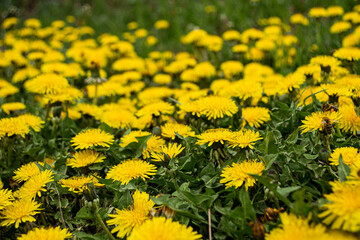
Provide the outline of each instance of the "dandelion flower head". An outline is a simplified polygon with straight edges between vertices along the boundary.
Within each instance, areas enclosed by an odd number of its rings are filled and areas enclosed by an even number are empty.
[[[106,147],[110,147],[110,146],[114,141],[114,137],[110,134],[105,132],[100,129],[88,129],[82,132],[81,132],[71,139],[72,146],[74,146],[76,150],[77,149],[85,149],[97,146]]]
[[[156,174],[156,166],[145,161],[137,159],[132,159],[130,160],[126,160],[110,169],[108,173],[107,174],[106,179],[112,179],[115,181],[119,181],[124,185],[125,185],[131,181],[132,179],[141,178],[145,181],[146,178],[151,178],[149,177]]]
[[[240,187],[244,184],[247,191],[248,187],[250,187],[254,186],[256,182],[256,179],[252,176],[248,174],[253,174],[262,175],[262,173],[265,169],[265,165],[264,163],[257,160],[246,160],[246,161],[235,163],[224,168],[222,172],[221,177],[223,177],[224,178],[220,180],[220,183],[225,183],[227,189],[228,188],[234,186],[235,188],[239,188]]]

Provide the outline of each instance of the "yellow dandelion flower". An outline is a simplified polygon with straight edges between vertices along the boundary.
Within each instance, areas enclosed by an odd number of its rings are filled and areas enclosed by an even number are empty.
[[[11,102],[9,103],[5,103],[2,105],[1,106],[2,110],[8,115],[9,115],[11,111],[15,111],[22,110],[26,109],[26,108],[25,104],[24,104],[20,102]]]
[[[171,83],[172,80],[171,75],[165,74],[158,74],[154,76],[153,80],[155,83],[162,84],[167,84]]]
[[[246,59],[254,61],[258,61],[262,60],[265,56],[265,53],[261,50],[255,47],[252,47],[247,51],[245,57],[246,55]]]
[[[160,19],[162,20],[157,20],[154,25],[155,28],[158,29],[165,29],[169,28],[170,25],[168,21],[166,20]]]
[[[114,137],[110,134],[105,132],[100,129],[88,129],[82,132],[81,132],[71,139],[72,146],[75,146],[75,149],[85,149],[97,146],[108,147],[110,147],[114,141]]]
[[[193,115],[197,115],[195,116],[200,117],[201,115],[201,109],[200,102],[197,100],[194,101],[184,102],[180,105],[180,113],[191,113]],[[180,101],[182,101],[181,99]]]
[[[136,121],[136,118],[133,113],[130,112],[126,110],[121,110],[119,111],[107,111],[103,113],[100,119],[100,120],[108,125],[113,128],[128,128],[132,126],[132,123]]]
[[[10,17],[5,19],[4,20],[1,26],[4,29],[8,29],[17,24],[19,20],[17,19],[19,18],[14,17]]]
[[[135,142],[136,143],[139,141],[135,138],[140,137],[147,136],[151,135],[151,133],[146,131],[132,131],[128,134],[123,136],[120,140],[120,145],[121,147],[125,147],[131,143]]]
[[[151,152],[161,151],[161,147],[165,145],[165,141],[159,137],[157,136],[151,136],[150,139],[148,139],[146,143],[146,147],[144,149],[143,147],[143,152],[142,152],[144,160],[145,159],[150,157]]]
[[[8,206],[12,205],[12,201],[14,200],[13,194],[12,194],[11,190],[7,189],[0,189],[0,210],[1,210]]]
[[[39,213],[40,209],[40,204],[35,201],[28,198],[24,198],[24,199],[17,200],[12,203],[12,205],[6,207],[2,210],[0,219],[4,219],[0,224],[0,226],[9,226],[15,223],[15,228],[18,228],[20,223],[23,222],[35,222],[36,220],[33,216]]]
[[[357,236],[348,232],[346,232],[339,230],[329,230],[326,235],[325,233],[323,236],[324,236],[323,239],[326,240],[340,240],[338,239],[345,240],[357,240],[358,238]]]
[[[115,181],[119,181],[124,185],[125,185],[131,181],[132,179],[141,178],[145,181],[146,178],[151,178],[149,177],[156,174],[156,166],[147,162],[137,159],[132,159],[130,160],[126,160],[110,169],[108,173],[107,174],[106,179],[112,179]]]
[[[243,108],[242,111],[242,116],[251,127],[255,127],[258,128],[263,123],[271,120],[269,112],[270,112],[269,109],[261,107],[249,107],[247,108]]]
[[[218,80],[214,80],[211,84],[210,89],[216,94],[220,94],[223,88],[224,89],[226,87],[230,86],[231,82],[229,80],[225,79],[216,79]]]
[[[360,154],[358,153],[358,149],[353,147],[343,147],[339,148],[336,148],[331,155],[329,159],[331,165],[335,165],[338,166],[339,164],[339,160],[341,154],[343,161],[346,165],[347,165],[351,166],[355,164],[360,164]]]
[[[327,16],[331,17],[340,16],[344,14],[344,9],[340,6],[329,6],[327,9]]]
[[[249,129],[245,129],[234,132],[231,132],[227,139],[229,147],[233,148],[237,147],[244,148],[248,147],[252,149],[255,144],[255,142],[262,139],[262,138],[258,132],[253,131]]]
[[[101,116],[102,112],[100,108],[97,105],[84,103],[80,103],[75,106],[74,110],[81,112],[84,115],[88,115],[93,117],[97,119]]]
[[[27,113],[22,115],[21,115],[17,117],[19,119],[24,122],[25,122],[25,124],[32,128],[35,132],[40,132],[40,131],[43,127],[45,123],[40,117]]]
[[[6,135],[10,137],[10,136],[15,135],[19,135],[23,137],[25,137],[26,134],[28,134],[30,130],[28,126],[25,122],[20,119],[16,117],[17,118],[6,118],[0,119],[0,139],[4,136]]]
[[[253,28],[248,28],[250,29],[246,29],[242,34],[242,42],[246,44],[252,39],[252,40],[259,39],[264,37],[264,32],[261,30]]]
[[[262,175],[262,173],[265,169],[265,164],[262,162],[257,161],[259,160],[248,160],[238,163],[234,163],[231,165],[224,168],[222,172],[221,177],[223,177],[224,178],[220,180],[220,183],[225,183],[227,189],[228,188],[233,186],[236,188],[238,188],[245,184],[246,191],[249,187],[255,186],[256,179],[248,174],[253,174]]]
[[[162,136],[166,138],[170,138],[174,140],[176,136],[175,133],[177,133],[183,137],[195,136],[195,132],[191,129],[191,127],[187,125],[174,122],[168,122],[163,126],[161,126],[161,128]]]
[[[208,144],[208,146],[213,146],[211,145],[215,143],[226,144],[224,143],[228,140],[232,133],[229,129],[219,128],[215,129],[209,129],[199,135],[195,136],[198,138],[198,141],[195,143],[199,145]]]
[[[138,23],[136,22],[130,22],[127,24],[127,28],[130,30],[133,30],[137,28],[138,28]]]
[[[171,144],[167,145],[169,146],[163,146],[161,147],[161,151],[157,152],[158,151],[151,152],[152,160],[155,161],[164,161],[165,155],[172,159],[177,156],[185,149],[182,145],[175,143]]]
[[[41,21],[38,19],[34,18],[30,18],[26,20],[25,19],[24,25],[27,27],[36,28],[40,28],[41,26]]]
[[[31,67],[27,67],[23,69],[21,69],[19,70],[14,73],[12,80],[13,83],[22,82],[28,78],[32,78],[39,74],[40,72],[37,68]],[[29,53],[28,58],[30,58],[30,54]]]
[[[14,196],[20,199],[23,198],[33,198],[37,196],[37,194],[40,198],[41,194],[41,191],[47,191],[45,187],[47,183],[52,182],[54,179],[53,172],[50,170],[44,170],[46,171],[42,171],[38,174],[33,176],[25,182],[23,186],[21,186],[15,193],[14,191]]]
[[[305,82],[305,76],[295,73],[290,73],[292,74],[288,74],[280,83],[280,91],[285,92],[289,91],[293,91],[295,89],[299,89],[301,85]]]
[[[351,97],[353,94],[348,86],[344,86],[335,84],[323,84],[319,87],[322,88],[319,90],[325,90],[325,91],[329,96],[333,95],[334,96],[346,96]]]
[[[209,62],[203,62],[196,65],[193,70],[195,74],[198,78],[209,78],[216,75],[216,68]]]
[[[136,38],[142,38],[148,35],[148,31],[146,29],[142,28],[138,29],[134,32],[134,34]]]
[[[0,88],[0,97],[4,98],[8,96],[12,95],[19,92],[19,89],[11,85],[8,86]]]
[[[328,16],[327,13],[326,9],[322,7],[314,7],[310,9],[309,13],[309,17],[318,18],[326,17]]]
[[[139,110],[137,111],[136,115],[139,117],[146,115],[152,115],[159,116],[162,114],[170,115],[174,113],[175,109],[175,107],[169,103],[161,101],[154,103],[145,106]]]
[[[236,30],[227,30],[229,31],[225,31],[222,35],[222,38],[227,41],[240,41],[241,39],[241,33]]]
[[[145,68],[145,61],[141,58],[123,58],[114,62],[112,66],[114,70],[121,71],[127,71],[134,70],[142,72]]]
[[[360,229],[360,189],[357,184],[353,184],[346,182],[341,183],[339,182],[331,182],[333,193],[323,195],[329,201],[323,205],[324,212],[322,212],[318,217],[325,218],[323,222],[331,226],[332,229],[341,229],[347,231],[354,232],[358,232]]]
[[[26,181],[32,177],[40,173],[40,169],[39,168],[35,162],[31,162],[21,166],[21,167],[14,171],[15,176],[13,176],[13,180],[20,183],[20,182],[25,181]],[[40,165],[45,165],[42,163],[37,163]]]
[[[350,173],[347,179],[349,183],[359,185],[360,183],[360,162],[358,161],[353,161],[353,164],[352,162],[350,166],[349,164],[350,169]]]
[[[59,182],[63,188],[68,188],[69,191],[76,193],[81,193],[86,190],[88,189],[87,184],[93,183],[95,187],[101,187],[105,185],[103,184],[101,184],[98,179],[93,176],[75,176],[65,179],[61,179]]]
[[[107,221],[107,225],[117,225],[112,231],[112,233],[117,232],[117,237],[122,238],[129,235],[134,228],[139,226],[144,223],[148,218],[149,220],[149,215],[150,211],[155,204],[150,198],[148,194],[144,192],[142,193],[137,189],[133,195],[133,205],[128,209],[124,209],[122,210],[116,209],[116,214],[109,214],[109,217],[113,219]]]
[[[196,45],[200,47],[204,47],[208,49],[207,50],[211,51],[216,52],[220,51],[222,48],[223,42],[222,38],[216,35],[208,35],[204,37],[201,40],[196,43]],[[209,69],[210,71],[210,68]]]
[[[243,67],[244,68],[242,63],[238,61],[226,61],[221,64],[220,68],[223,72],[224,73],[224,77],[230,79],[233,77],[237,76],[239,73],[243,71]]]
[[[3,183],[0,178],[0,189],[4,188],[3,187]]]
[[[155,36],[151,35],[146,38],[146,43],[150,46],[151,46],[155,45],[158,41],[158,40]]]
[[[307,132],[311,132],[316,130],[323,131],[324,126],[323,122],[323,118],[326,117],[333,123],[337,122],[340,120],[341,116],[338,112],[315,112],[310,115],[305,117],[305,120],[302,120],[303,125],[300,126],[301,131],[302,129],[302,134]]]
[[[203,238],[201,235],[194,231],[191,227],[187,227],[177,222],[173,222],[171,218],[167,219],[164,217],[155,217],[147,221],[140,226],[134,229],[131,234],[128,238],[130,240],[149,240],[153,239],[162,240],[166,240],[170,239],[175,240],[195,240]]]
[[[244,44],[238,44],[232,47],[232,52],[237,53],[244,53],[248,52],[249,49],[248,45]]]
[[[58,102],[69,102],[73,103],[74,102],[82,97],[83,97],[83,93],[78,89],[74,87],[70,86],[68,87],[60,90],[56,93],[50,94],[48,94],[44,96],[44,100],[47,102],[49,102],[49,101],[53,103]]]
[[[261,40],[257,40],[255,44],[255,47],[260,50],[265,51],[270,51],[275,50],[276,46],[275,42],[269,39],[259,39]]]
[[[309,24],[309,20],[303,15],[299,13],[295,14],[293,14],[290,18],[290,23],[295,24],[300,24],[304,26],[308,26]]]
[[[309,219],[302,218],[295,215],[284,212],[280,214],[280,217],[282,224],[278,227],[270,231],[270,233],[265,236],[265,240],[276,240],[299,239],[322,239],[324,240],[329,238],[330,236],[325,234],[326,230],[326,227],[320,224],[315,225],[309,223]]]
[[[236,113],[238,112],[238,108],[233,100],[227,97],[217,96],[207,96],[209,97],[204,97],[197,100],[200,107],[200,113],[205,115],[209,120],[212,119],[222,118],[226,115],[227,116],[232,116]]]
[[[351,23],[344,21],[338,21],[340,22],[336,22],[330,27],[330,31],[332,34],[336,34],[346,31],[352,27]]]
[[[26,81],[24,85],[25,87],[29,92],[41,94],[57,93],[62,90],[70,86],[67,80],[67,79],[57,74],[51,73],[44,73],[30,80]]]
[[[66,164],[67,165],[72,167],[75,168],[83,167],[91,165],[95,163],[103,162],[105,158],[105,156],[104,155],[93,150],[88,150],[90,149],[78,152],[76,152],[73,157],[74,158],[68,158]]]
[[[252,79],[254,79],[261,78],[256,76],[251,76],[251,78],[249,78],[237,81],[232,82],[230,85],[224,87],[224,88],[220,93],[220,95],[225,96],[229,96],[238,97],[242,100],[245,101],[248,99],[252,99],[251,103],[255,106],[260,99],[261,99],[263,91],[263,87],[262,87],[260,82],[257,82]],[[287,88],[286,91],[287,93]]]
[[[333,67],[338,66],[342,63],[334,57],[331,56],[321,55],[319,56],[318,56],[311,58],[310,62],[311,64],[315,64],[319,65],[324,68],[329,67]]]
[[[341,129],[346,132],[350,131],[353,135],[356,135],[359,130],[360,132],[360,118],[356,113],[354,107],[350,105],[346,105],[340,107],[339,111],[342,116],[342,117],[340,120],[339,125],[340,129]]]
[[[341,48],[337,50],[333,53],[333,56],[338,58],[341,59],[351,61],[358,61],[360,58],[360,48],[354,47],[350,47],[346,48]]]
[[[62,240],[73,237],[72,236],[71,232],[70,234],[67,229],[60,229],[60,226],[56,227],[51,227],[45,228],[43,227],[39,228],[35,228],[22,235],[17,239],[20,240],[33,240],[37,239],[46,240]]]

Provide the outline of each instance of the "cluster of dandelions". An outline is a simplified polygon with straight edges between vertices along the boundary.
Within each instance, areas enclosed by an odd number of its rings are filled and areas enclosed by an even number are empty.
[[[307,16],[296,12],[286,22],[275,16],[259,20],[256,27],[243,30],[228,29],[219,36],[211,34],[202,29],[193,29],[181,38],[181,43],[193,47],[197,52],[156,51],[154,47],[161,41],[154,35],[171,27],[170,21],[160,19],[154,23],[155,33],[139,26],[138,22],[130,22],[121,37],[105,33],[94,39],[94,30],[87,26],[77,26],[73,17],[68,17],[67,22],[59,20],[44,28],[38,19],[29,19],[18,29],[19,19],[12,17],[5,19],[2,24],[5,36],[0,43],[2,47],[0,67],[6,74],[6,79],[0,79],[0,98],[4,99],[0,114],[0,138],[8,152],[6,166],[13,173],[10,181],[0,184],[0,225],[9,230],[13,225],[23,233],[18,239],[63,239],[72,237],[70,230],[57,227],[42,226],[39,220],[50,211],[48,199],[60,198],[58,187],[66,199],[88,199],[91,194],[106,202],[104,196],[109,194],[108,184],[133,191],[132,205],[120,209],[110,203],[103,207],[116,210],[108,213],[107,226],[100,224],[109,233],[108,226],[119,238],[136,239],[200,239],[203,235],[181,223],[188,223],[200,230],[204,227],[188,219],[180,223],[172,219],[176,211],[170,208],[171,214],[160,217],[157,210],[168,206],[156,206],[154,198],[144,191],[180,197],[169,189],[154,189],[153,184],[165,175],[177,193],[184,189],[187,172],[183,172],[179,165],[184,162],[191,166],[209,161],[214,166],[218,183],[229,191],[244,189],[249,196],[254,197],[253,190],[260,194],[264,186],[257,182],[257,177],[275,169],[268,161],[258,160],[269,153],[270,137],[266,133],[280,129],[278,110],[284,111],[283,99],[292,101],[295,111],[286,117],[291,126],[299,127],[303,139],[317,137],[329,155],[325,162],[330,168],[345,165],[349,166],[350,174],[340,182],[335,178],[330,181],[331,191],[321,196],[327,201],[318,209],[319,223],[311,223],[311,216],[304,218],[291,213],[280,213],[280,224],[267,233],[265,227],[258,227],[252,236],[269,239],[354,239],[351,233],[360,231],[359,202],[359,179],[360,156],[356,147],[348,145],[333,149],[332,138],[357,137],[360,130],[359,102],[360,84],[356,69],[360,56],[359,41],[360,5],[347,12],[340,6],[310,8]],[[299,47],[303,45],[293,29],[312,30],[311,25],[321,26],[330,23],[329,33],[338,38],[342,45],[331,54],[315,56],[298,65],[297,58]],[[31,142],[38,143],[40,139],[51,143],[62,150],[47,158],[40,154],[32,159],[20,160],[13,153],[17,146],[24,148]],[[314,110],[298,122],[292,120],[302,109],[312,105]],[[151,50],[147,56],[142,58],[135,48],[141,41]],[[64,137],[64,122],[70,120],[79,128],[70,129],[72,136]],[[231,47],[230,58],[220,58],[226,45]],[[216,6],[206,6],[206,13],[213,14],[217,12]],[[311,55],[316,55],[320,45],[312,45]],[[277,217],[267,214],[267,218],[276,222]],[[318,102],[322,103],[322,109],[316,108]],[[202,192],[214,191],[205,187]],[[202,169],[193,169],[196,175]],[[211,211],[207,213],[211,222]],[[279,72],[289,72],[286,76]]]

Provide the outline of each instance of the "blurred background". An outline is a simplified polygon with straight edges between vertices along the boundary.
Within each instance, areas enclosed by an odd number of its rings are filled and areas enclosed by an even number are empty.
[[[306,14],[311,7],[318,6],[322,6],[327,7],[333,5],[340,5],[348,12],[354,5],[360,2],[355,0],[238,0],[0,0],[1,21],[7,17],[14,16],[24,19],[33,17],[38,18],[42,21],[43,25],[49,25],[52,21],[60,19],[65,20],[66,16],[74,16],[80,25],[85,24],[91,26],[95,31],[97,35],[107,32],[121,36],[122,32],[127,31],[126,24],[132,21],[137,21],[140,27],[149,30],[154,29],[153,25],[156,20],[161,19],[165,19],[169,21],[171,25],[166,34],[167,47],[180,47],[181,43],[179,41],[180,37],[195,27],[199,27],[212,34],[220,34],[226,30],[232,28],[242,31],[247,28],[256,26],[256,21],[261,18],[267,18],[273,16],[279,16],[285,23],[293,13],[302,13]]]

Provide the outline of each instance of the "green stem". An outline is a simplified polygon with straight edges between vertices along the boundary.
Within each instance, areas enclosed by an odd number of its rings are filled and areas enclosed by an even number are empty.
[[[176,190],[178,191],[179,189],[178,183],[177,182],[175,176],[171,170],[167,169],[167,171],[171,177],[174,184]]]
[[[41,212],[40,217],[41,215],[41,220],[44,226],[48,225],[47,224],[45,217],[45,216],[44,212]]]
[[[58,200],[60,215],[62,224],[64,229],[66,228],[66,226],[62,210],[62,207],[60,194],[55,184],[54,188],[58,196]]]
[[[115,240],[115,238],[105,224],[102,219],[98,212],[99,212],[99,206],[97,201],[93,201],[95,205],[94,212],[94,214],[96,218],[99,222],[104,231],[106,232],[111,240]]]
[[[58,127],[56,119],[54,122],[53,120],[53,128],[51,134],[51,138],[52,140],[55,136],[55,133]]]
[[[341,136],[342,138],[342,135],[340,131],[339,126],[336,122],[335,125],[336,132],[340,138]]]
[[[325,135],[323,139],[324,139],[324,147],[327,148],[330,153],[331,153],[330,143],[329,140],[329,136],[327,135]]]
[[[50,100],[46,106],[46,107],[45,121],[46,123],[49,116],[51,107],[51,105]]]
[[[7,140],[8,147],[7,145],[8,149],[7,148],[8,152],[8,162],[7,160],[8,167],[10,167],[12,162],[12,156],[13,150],[12,152],[13,143],[13,139],[12,137],[8,137],[7,139],[8,141]]]
[[[32,230],[32,227],[28,221],[25,223],[25,224],[28,232]]]
[[[69,102],[66,101],[65,104],[65,109],[66,117],[64,118],[68,118],[69,116],[68,109],[69,111]]]
[[[322,44],[321,33],[321,24],[319,20],[317,18],[316,21],[316,43],[320,50],[321,42]]]
[[[93,104],[96,105],[97,105],[97,97],[98,83],[97,79],[95,77],[95,95],[93,100]]]

